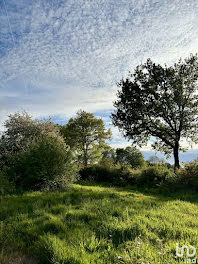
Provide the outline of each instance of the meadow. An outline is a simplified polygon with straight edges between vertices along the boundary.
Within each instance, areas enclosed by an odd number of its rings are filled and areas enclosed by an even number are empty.
[[[165,195],[150,189],[144,189],[138,190],[134,187],[118,188],[93,184],[83,185],[74,184],[67,190],[63,192],[29,192],[19,195],[9,195],[1,197],[0,204],[0,263],[6,264],[13,263],[23,263],[34,264],[41,263],[62,264],[115,263],[119,264],[124,263],[164,263],[183,263],[184,259],[176,257],[176,242],[180,245],[198,245],[198,198],[196,194],[190,193],[170,193]]]

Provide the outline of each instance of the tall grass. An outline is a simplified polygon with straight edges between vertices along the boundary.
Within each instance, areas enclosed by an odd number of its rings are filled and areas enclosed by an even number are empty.
[[[12,195],[0,198],[0,263],[9,264],[17,256],[28,259],[27,263],[44,263],[59,264],[118,263],[154,263],[174,263],[183,263],[183,259],[176,258],[176,244],[198,246],[198,197],[194,194],[176,193],[169,196],[163,196],[150,191],[146,192],[128,188],[120,188],[74,185],[66,192],[33,192],[20,195]]]

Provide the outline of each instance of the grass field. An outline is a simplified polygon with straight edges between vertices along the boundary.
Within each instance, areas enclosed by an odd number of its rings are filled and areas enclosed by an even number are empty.
[[[0,205],[0,263],[47,263],[60,264],[117,263],[163,263],[183,263],[184,259],[175,257],[176,244],[198,246],[198,198],[196,194],[176,193],[164,196],[150,191],[139,191],[135,189],[77,185],[73,185],[67,192],[33,192],[20,195],[13,195],[1,198]]]

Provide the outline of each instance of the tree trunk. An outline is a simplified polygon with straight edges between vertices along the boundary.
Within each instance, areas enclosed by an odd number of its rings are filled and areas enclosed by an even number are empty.
[[[175,146],[173,150],[175,164],[174,162],[174,169],[176,172],[176,168],[177,170],[180,166],[179,161],[179,142],[177,142],[176,141]]]
[[[85,146],[83,149],[83,161],[84,167],[87,167],[88,163],[87,153],[87,149]]]
[[[88,153],[84,152],[84,167],[87,167],[88,163],[87,158],[87,154]]]

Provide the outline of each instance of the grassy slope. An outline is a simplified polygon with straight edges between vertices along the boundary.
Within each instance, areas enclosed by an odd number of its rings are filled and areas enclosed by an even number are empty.
[[[35,257],[43,263],[67,263],[71,264],[80,263],[154,263],[183,263],[183,261],[175,258],[175,245],[178,241],[180,245],[190,244],[198,247],[198,200],[196,195],[190,195],[180,194],[180,199],[176,198],[179,194],[173,194],[172,197],[166,197],[150,193],[145,194],[134,190],[92,186],[86,186],[74,185],[69,191],[48,193],[34,192],[25,194],[21,196],[12,196],[1,198],[0,211],[1,230],[0,235],[0,262],[8,264],[9,260],[5,255],[9,256],[18,254],[31,255]],[[138,198],[143,195],[143,199]]]

